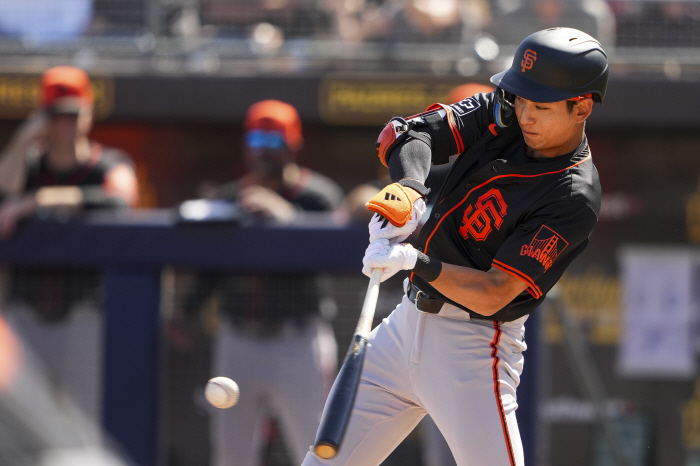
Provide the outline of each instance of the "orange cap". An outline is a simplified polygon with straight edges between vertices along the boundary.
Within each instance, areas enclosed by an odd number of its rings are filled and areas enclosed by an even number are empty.
[[[451,90],[448,97],[448,104],[453,104],[472,96],[478,93],[488,93],[492,92],[495,88],[493,86],[476,83],[468,83],[459,86]]]
[[[297,111],[293,106],[281,101],[272,99],[258,102],[252,105],[248,110],[245,121],[245,129],[249,130],[253,129],[274,130],[281,132],[289,149],[293,150],[297,150],[301,147],[302,141],[302,132],[301,121]]]
[[[42,77],[41,82],[41,105],[53,113],[78,113],[83,106],[92,106],[93,102],[93,92],[91,83],[89,77],[83,70],[70,66],[57,66],[46,71]]]

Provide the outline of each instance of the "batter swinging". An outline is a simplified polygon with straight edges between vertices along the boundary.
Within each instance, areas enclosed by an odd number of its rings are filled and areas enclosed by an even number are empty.
[[[308,452],[303,465],[379,465],[428,412],[444,435],[459,466],[523,466],[523,454],[515,413],[517,407],[516,390],[523,367],[524,323],[572,261],[587,245],[600,209],[600,186],[584,130],[594,102],[602,103],[607,86],[608,58],[598,42],[582,31],[557,27],[528,36],[518,47],[511,68],[490,78],[498,88],[493,93],[476,95],[451,106],[433,105],[426,113],[404,120],[397,117],[382,131],[378,144],[379,156],[395,181],[367,204],[376,213],[369,225],[370,243],[363,260],[365,273],[381,267],[384,280],[401,270],[409,270],[404,300],[372,333],[354,409],[340,451],[334,459],[325,461]],[[414,248],[401,242],[413,231],[424,210],[425,182],[431,163],[446,163],[450,155],[458,155]]]

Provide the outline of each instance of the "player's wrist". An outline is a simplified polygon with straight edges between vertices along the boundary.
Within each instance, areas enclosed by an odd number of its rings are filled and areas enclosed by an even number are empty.
[[[430,191],[430,189],[425,186],[422,182],[416,179],[412,178],[404,178],[396,182],[405,187],[413,190],[417,192],[422,198],[426,198]]]
[[[428,282],[431,282],[438,278],[442,270],[442,261],[431,257],[421,252],[416,250],[416,263],[412,270],[413,273]]]

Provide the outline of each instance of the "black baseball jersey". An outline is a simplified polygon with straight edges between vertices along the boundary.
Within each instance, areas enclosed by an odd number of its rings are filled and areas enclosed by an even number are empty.
[[[53,170],[48,164],[45,156],[30,160],[27,165],[27,174],[25,185],[25,191],[33,191],[46,186],[79,186],[83,192],[83,208],[88,209],[109,207],[114,208],[119,207],[128,208],[126,200],[118,196],[106,196],[103,188],[109,172],[119,165],[125,164],[133,167],[133,162],[127,154],[119,149],[104,146],[91,140],[91,150],[89,158],[72,169],[64,172]]]
[[[598,175],[585,137],[576,150],[571,153],[551,158],[533,158],[527,154],[521,130],[516,122],[507,128],[500,128],[494,122],[493,109],[495,94],[478,94],[444,109],[452,114],[441,121],[443,131],[432,131],[433,149],[441,148],[459,154],[442,186],[430,215],[419,235],[417,248],[429,256],[447,263],[488,271],[493,266],[526,282],[529,287],[505,307],[488,318],[500,321],[512,321],[532,312],[542,301],[570,263],[587,245],[600,210],[601,192]],[[425,294],[451,303],[473,314],[478,314],[447,298],[413,273],[411,279]],[[443,159],[451,154],[433,154],[433,159]],[[435,141],[442,137],[450,141]]]

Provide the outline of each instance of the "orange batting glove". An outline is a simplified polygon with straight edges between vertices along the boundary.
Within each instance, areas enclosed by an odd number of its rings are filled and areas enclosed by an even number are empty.
[[[425,202],[421,194],[413,189],[393,182],[368,201],[366,205],[368,209],[376,213],[369,224],[370,242],[383,238],[388,239],[393,243],[405,240],[416,228],[420,219],[426,208]]]

